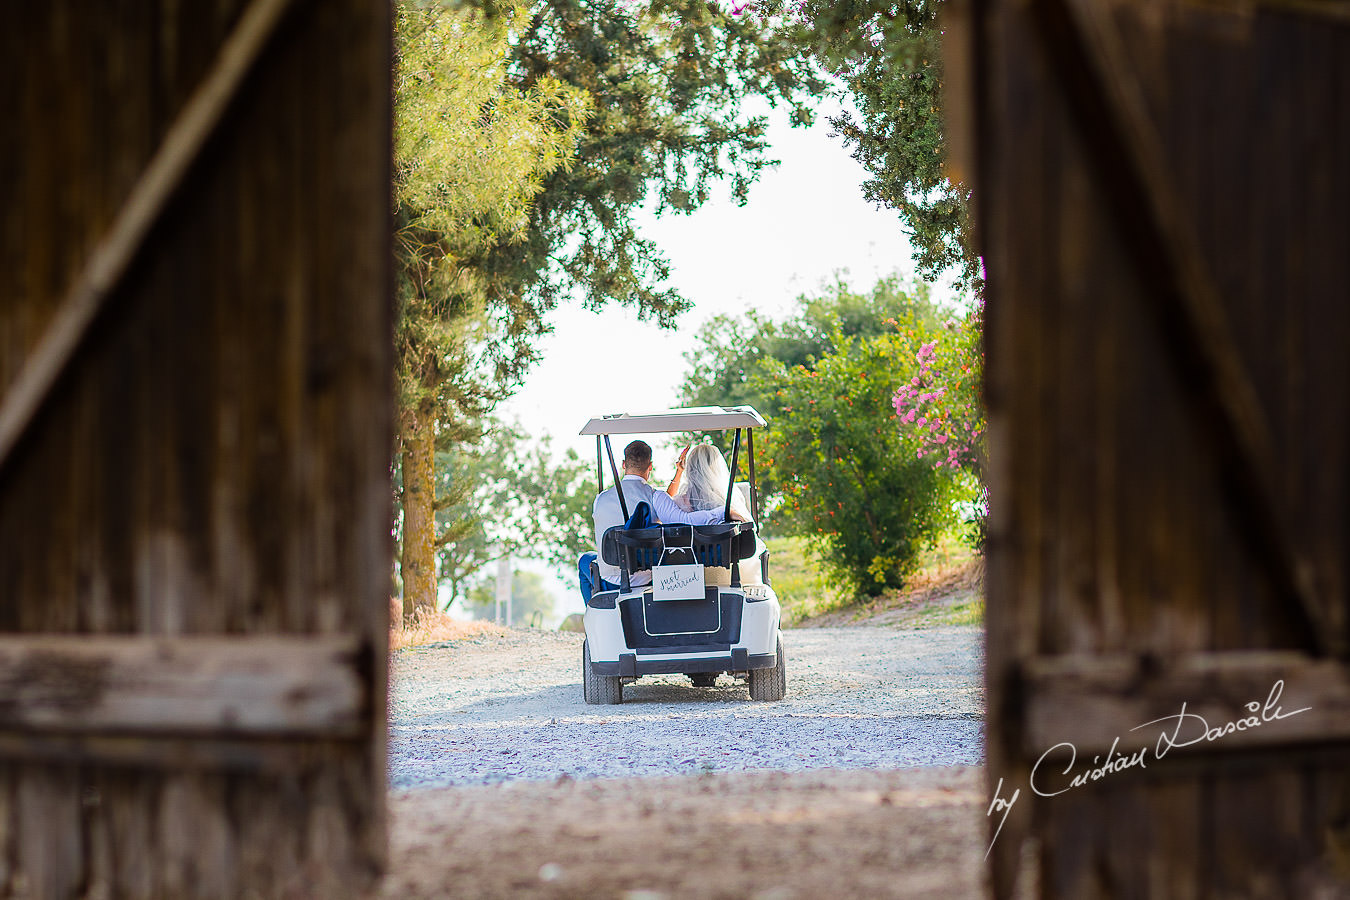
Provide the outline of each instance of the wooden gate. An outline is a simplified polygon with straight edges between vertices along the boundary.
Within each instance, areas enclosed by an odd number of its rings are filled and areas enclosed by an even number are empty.
[[[1350,11],[1345,3],[1044,0],[989,0],[971,3],[952,24],[948,78],[957,98],[952,137],[975,152],[958,156],[973,176],[988,277],[987,346],[992,488],[988,581],[990,836],[995,894],[1010,897],[1019,870],[1047,897],[1318,897],[1350,893],[1350,681],[1347,677],[1347,562],[1350,558],[1350,315],[1345,274],[1350,232]]]
[[[0,897],[344,896],[369,886],[384,860],[384,740],[391,413],[389,199],[390,169],[389,5],[373,0],[258,0],[74,2],[14,4],[0,33],[0,215],[0,709]]]

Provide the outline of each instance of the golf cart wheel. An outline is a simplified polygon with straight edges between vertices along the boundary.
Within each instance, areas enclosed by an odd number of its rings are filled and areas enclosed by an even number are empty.
[[[588,641],[583,641],[583,679],[584,699],[587,704],[606,705],[618,704],[622,702],[622,685],[618,676],[604,676],[594,673],[591,662]]]
[[[749,690],[750,698],[755,701],[775,701],[783,699],[786,693],[785,657],[781,637],[777,639],[776,662],[772,668],[753,669],[749,671]]]
[[[689,676],[692,682],[695,687],[710,687],[714,686],[718,676],[721,673],[711,672],[704,673],[691,673]]]

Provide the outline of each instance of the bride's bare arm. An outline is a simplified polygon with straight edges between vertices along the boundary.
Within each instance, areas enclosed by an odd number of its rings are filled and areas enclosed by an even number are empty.
[[[689,446],[686,446],[682,451],[677,461],[674,476],[669,483],[666,492],[669,496],[674,497],[678,490],[682,481],[685,467],[685,459],[689,451]]]

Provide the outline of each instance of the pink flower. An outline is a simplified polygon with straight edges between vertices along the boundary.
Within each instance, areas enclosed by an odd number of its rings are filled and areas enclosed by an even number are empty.
[[[921,346],[916,357],[920,360],[923,360],[932,355],[937,341],[934,341]]]
[[[927,417],[919,417],[916,423],[920,426],[926,425],[927,421]]]

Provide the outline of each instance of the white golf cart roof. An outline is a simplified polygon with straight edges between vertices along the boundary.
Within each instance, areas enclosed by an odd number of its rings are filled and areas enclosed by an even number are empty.
[[[618,413],[592,418],[579,433],[580,435],[637,434],[696,431],[717,431],[765,426],[766,422],[752,406],[710,407],[680,408],[644,414]]]

